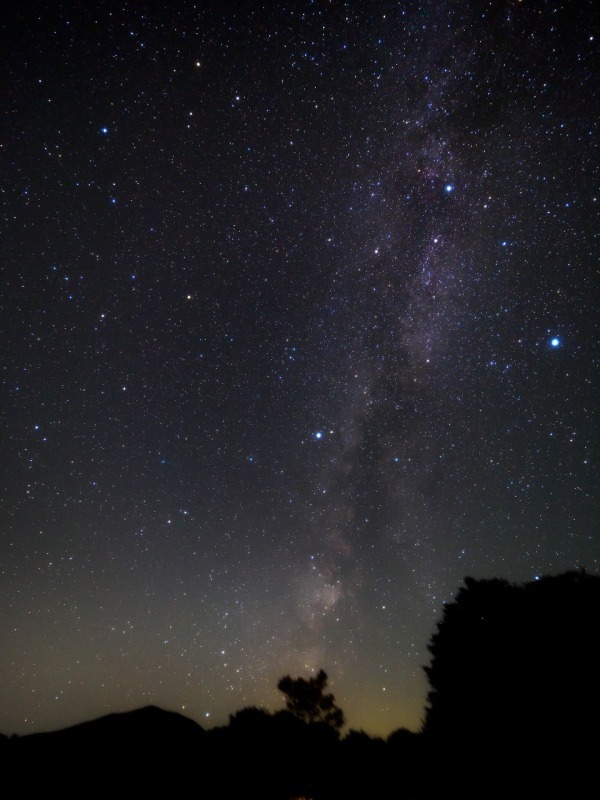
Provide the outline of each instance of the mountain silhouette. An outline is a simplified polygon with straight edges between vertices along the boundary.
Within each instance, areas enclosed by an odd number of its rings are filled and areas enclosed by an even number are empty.
[[[80,796],[99,791],[143,793],[154,791],[183,792],[189,781],[198,778],[197,768],[206,760],[206,731],[197,723],[181,714],[163,710],[153,705],[132,711],[112,714],[56,731],[12,737],[0,744],[0,760],[5,778],[16,780],[22,791],[60,791],[63,796]],[[213,789],[206,786],[206,793],[198,792],[197,797],[210,797]]]
[[[36,733],[11,739],[10,744],[17,749],[31,751],[39,748],[48,749],[67,747],[82,750],[89,748],[100,748],[108,750],[117,750],[122,747],[130,747],[134,741],[137,746],[149,747],[172,748],[188,744],[195,747],[202,742],[205,732],[199,724],[181,714],[164,710],[151,705],[133,711],[111,714],[52,732]]]

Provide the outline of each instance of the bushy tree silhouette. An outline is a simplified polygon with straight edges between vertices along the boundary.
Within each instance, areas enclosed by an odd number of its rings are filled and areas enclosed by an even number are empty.
[[[518,586],[499,579],[483,580],[466,579],[454,602],[447,604],[429,647],[432,657],[430,666],[425,668],[430,684],[424,734],[436,771],[430,775],[429,796],[460,796],[466,799],[485,797],[570,796],[574,774],[579,788],[588,787],[596,780],[596,737],[589,732],[597,724],[600,708],[600,578],[581,571],[546,577]]]
[[[596,719],[600,708],[600,578],[581,571],[546,577],[521,585],[515,585],[503,580],[475,580],[467,577],[454,602],[445,606],[443,618],[428,647],[432,655],[431,665],[425,668],[431,686],[424,729],[427,734],[473,739],[482,736],[521,738],[557,736],[558,730],[574,736],[586,729],[589,719]]]
[[[278,683],[278,688],[286,696],[286,708],[297,718],[306,723],[323,723],[338,732],[345,724],[344,712],[336,705],[333,694],[324,692],[327,686],[328,677],[325,671],[321,669],[316,676],[307,680],[300,677],[293,680],[289,675],[284,676]]]

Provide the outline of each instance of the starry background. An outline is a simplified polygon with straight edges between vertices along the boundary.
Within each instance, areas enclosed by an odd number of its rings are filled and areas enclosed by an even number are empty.
[[[0,581],[0,730],[6,733],[46,730],[150,703],[180,711],[210,727],[246,705],[283,706],[276,680],[323,667],[351,726],[383,735],[400,726],[418,729],[425,708],[427,643],[444,606],[467,575],[521,581],[574,568],[598,569],[597,428],[598,355],[597,278],[597,44],[592,2],[475,1],[229,3],[19,3],[3,18],[2,191]]]

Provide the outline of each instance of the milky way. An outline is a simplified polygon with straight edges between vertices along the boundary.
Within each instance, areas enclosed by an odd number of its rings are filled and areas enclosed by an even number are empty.
[[[324,668],[351,726],[383,734],[403,725],[418,730],[425,706],[427,643],[444,606],[466,575],[524,580],[571,568],[598,568],[596,434],[598,342],[594,285],[597,280],[597,44],[593,3],[584,1],[233,4],[130,4],[19,10],[3,22],[7,71],[2,139],[4,185],[2,327],[2,417],[0,730],[7,733],[46,729],[149,703],[182,711],[210,726],[245,705],[281,706],[277,678]]]

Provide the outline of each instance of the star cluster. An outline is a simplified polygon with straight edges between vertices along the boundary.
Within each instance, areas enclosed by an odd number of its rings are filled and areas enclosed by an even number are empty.
[[[0,152],[3,160],[2,421],[0,504],[0,730],[9,733],[48,729],[151,702],[215,725],[244,705],[278,707],[277,678],[324,667],[351,726],[377,733],[421,725],[428,641],[443,608],[466,575],[524,580],[570,568],[598,569],[597,439],[598,333],[594,287],[597,280],[597,43],[592,2],[335,2],[310,0],[286,3],[58,3],[35,12],[27,4],[3,18],[6,87]]]

